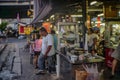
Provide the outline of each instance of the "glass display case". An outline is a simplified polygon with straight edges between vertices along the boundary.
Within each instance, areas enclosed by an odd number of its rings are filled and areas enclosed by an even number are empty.
[[[57,27],[58,25],[58,49],[59,51],[61,47],[64,47],[69,45],[70,46],[75,46],[78,42],[79,44],[79,34],[78,29],[79,31],[78,24],[78,23],[64,22],[58,22]],[[79,45],[78,44],[78,46],[79,46]]]
[[[104,36],[105,36],[105,40],[109,43],[106,45],[111,46],[117,46],[120,40],[120,22],[118,21],[114,22],[116,21],[111,21],[106,23],[106,28]]]
[[[106,42],[105,49],[105,62],[108,67],[112,67],[112,63],[113,59],[111,56],[111,55],[114,51],[119,43],[120,39],[120,22],[118,21],[110,21],[106,23],[106,27],[104,37]]]

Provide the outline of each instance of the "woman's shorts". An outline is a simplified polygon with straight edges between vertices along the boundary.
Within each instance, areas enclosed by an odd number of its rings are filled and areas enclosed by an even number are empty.
[[[36,56],[40,55],[40,51],[34,51],[34,56]]]

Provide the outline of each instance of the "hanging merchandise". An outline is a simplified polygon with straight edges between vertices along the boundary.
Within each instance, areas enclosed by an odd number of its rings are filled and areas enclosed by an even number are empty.
[[[99,28],[100,27],[100,23],[101,23],[100,17],[97,17],[97,27]]]

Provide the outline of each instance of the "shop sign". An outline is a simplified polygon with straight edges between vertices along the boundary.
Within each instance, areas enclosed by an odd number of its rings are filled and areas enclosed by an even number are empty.
[[[29,27],[24,27],[24,30],[25,34],[29,35],[31,31],[31,28]]]
[[[104,12],[105,18],[113,18],[117,17],[117,13],[118,11],[116,7],[116,5],[106,5],[108,4],[104,5]]]
[[[19,34],[25,34],[29,35],[31,31],[31,27],[21,26],[20,24],[19,29]]]
[[[33,16],[33,11],[34,10],[30,9],[27,11],[27,15],[32,18]]]
[[[19,34],[25,34],[24,30],[24,26],[21,26],[20,24],[19,29]]]

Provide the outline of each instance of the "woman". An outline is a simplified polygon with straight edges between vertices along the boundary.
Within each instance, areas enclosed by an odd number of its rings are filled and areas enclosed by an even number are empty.
[[[37,39],[35,41],[33,45],[34,57],[33,61],[34,63],[35,68],[38,68],[38,56],[40,55],[42,44],[42,39],[39,34],[38,36],[37,34]]]
[[[117,64],[120,60],[120,42],[116,49],[112,54],[113,55],[111,55],[114,59],[112,63],[112,73],[111,71],[112,77],[114,77]]]

